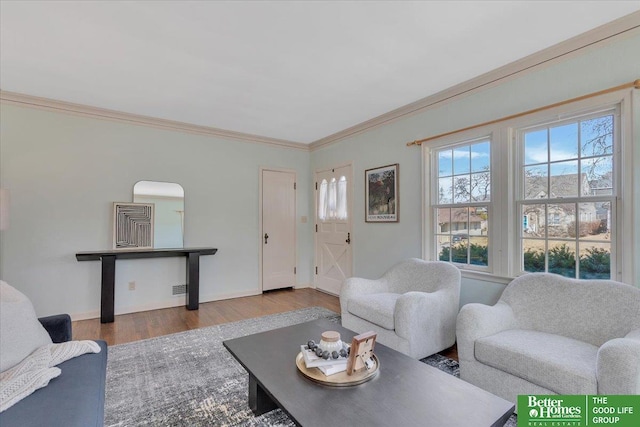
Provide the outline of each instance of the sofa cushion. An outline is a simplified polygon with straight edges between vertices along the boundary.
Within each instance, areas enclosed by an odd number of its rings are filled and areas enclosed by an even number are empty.
[[[497,334],[476,340],[474,350],[476,359],[485,364],[513,375],[560,394],[597,394],[596,365],[597,347],[574,339],[538,331],[516,329],[504,331]]]
[[[32,304],[26,296],[5,282],[0,280],[0,373],[5,371],[16,365],[35,350],[44,345],[51,344],[52,340],[42,325],[38,320]]]
[[[396,301],[402,295],[393,293],[379,293],[352,297],[349,301],[348,306],[349,313],[368,321],[374,324],[389,330],[394,330],[394,313]]]
[[[62,372],[60,376],[51,380],[47,386],[36,391],[0,414],[0,427],[39,427],[45,425],[49,427],[84,427],[103,426],[107,353],[107,346],[105,341],[96,340],[101,349],[100,353],[91,353],[82,355],[66,361],[57,366]]]

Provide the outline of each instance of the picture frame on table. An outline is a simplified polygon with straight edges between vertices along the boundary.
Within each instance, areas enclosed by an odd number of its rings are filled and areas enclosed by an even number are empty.
[[[347,375],[351,375],[363,370],[369,370],[375,365],[375,361],[373,359],[374,354],[373,352],[377,335],[374,331],[369,331],[353,337],[349,353],[347,364]]]

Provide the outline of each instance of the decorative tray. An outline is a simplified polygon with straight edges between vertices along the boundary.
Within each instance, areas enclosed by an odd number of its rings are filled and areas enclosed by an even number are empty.
[[[301,374],[313,381],[324,385],[336,387],[344,387],[358,385],[370,380],[378,374],[379,368],[379,361],[375,355],[373,355],[374,365],[368,370],[364,369],[351,375],[347,375],[346,371],[327,376],[322,373],[319,368],[307,368],[304,359],[302,352],[299,352],[296,358],[296,365]]]

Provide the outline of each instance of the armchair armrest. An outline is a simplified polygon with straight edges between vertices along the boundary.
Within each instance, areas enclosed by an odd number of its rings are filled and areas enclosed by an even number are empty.
[[[387,283],[385,279],[373,280],[355,277],[352,277],[345,280],[342,286],[340,294],[340,304],[342,313],[347,313],[348,301],[351,297],[377,293],[389,292]]]
[[[640,341],[640,329],[636,329],[631,331],[624,337],[630,339],[634,339]]]
[[[459,358],[472,361],[475,360],[474,349],[475,341],[480,338],[492,335],[502,331],[517,328],[517,323],[512,308],[506,303],[500,301],[493,306],[476,303],[467,304],[462,307],[457,317],[456,333],[457,339],[457,346]]]
[[[394,322],[396,334],[412,342],[422,340],[426,337],[455,336],[455,323],[458,305],[455,299],[455,295],[441,290],[430,293],[414,291],[403,294],[396,302],[394,314]]]
[[[598,387],[598,394],[640,394],[640,328],[630,332],[623,338],[618,338],[605,342],[599,349],[597,355],[597,360],[596,371]]]
[[[39,320],[51,337],[53,343],[60,343],[70,341],[72,338],[72,325],[70,316],[67,314],[62,314],[39,318]]]

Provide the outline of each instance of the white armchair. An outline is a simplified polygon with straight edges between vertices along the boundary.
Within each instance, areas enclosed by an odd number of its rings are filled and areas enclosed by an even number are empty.
[[[498,302],[493,306],[478,304],[466,304],[460,311],[457,321],[457,339],[460,373],[462,379],[515,403],[518,394],[640,394],[640,290],[632,286],[609,280],[577,280],[546,273],[531,273],[516,278],[507,286]]]
[[[422,358],[443,350],[453,345],[455,341],[455,324],[459,306],[461,274],[459,270],[451,264],[443,262],[429,262],[418,259],[410,259],[391,267],[379,280],[371,280],[353,277],[346,280],[343,284],[340,295],[342,326],[360,333],[371,330],[377,333],[377,341],[414,358]]]

